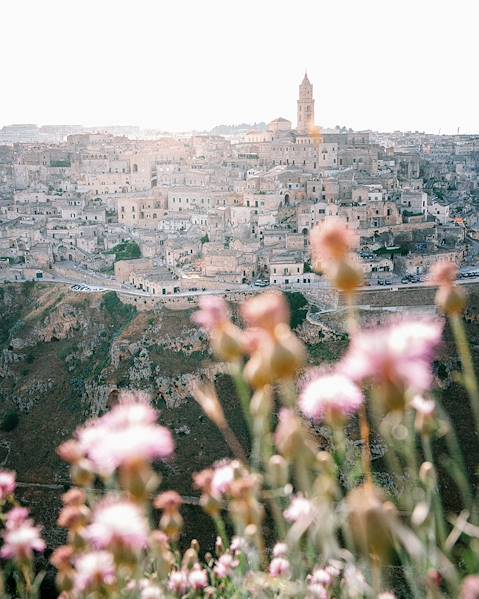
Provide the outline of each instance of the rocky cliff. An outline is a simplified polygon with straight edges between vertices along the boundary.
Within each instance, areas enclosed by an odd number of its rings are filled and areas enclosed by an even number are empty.
[[[46,528],[46,535],[53,544],[60,542],[62,534],[55,525],[60,495],[69,483],[67,469],[56,456],[55,447],[68,437],[80,423],[103,412],[118,388],[138,388],[148,390],[161,414],[161,420],[172,429],[177,445],[174,461],[161,465],[165,488],[173,487],[191,496],[191,474],[229,453],[222,438],[190,397],[190,386],[197,378],[216,378],[227,414],[240,440],[247,446],[248,439],[232,385],[210,354],[206,337],[190,323],[191,310],[174,311],[159,307],[152,311],[137,312],[134,307],[122,304],[115,293],[83,295],[72,292],[68,287],[27,284],[0,286],[0,466],[17,470],[23,498]],[[300,305],[293,315],[298,332],[309,347],[311,364],[335,361],[346,348],[347,338],[331,317],[324,327],[305,319],[305,306]],[[447,336],[444,355],[437,364],[438,381],[445,390],[445,401],[458,417],[467,423],[468,411],[462,392],[452,384],[452,373],[457,364]],[[193,506],[188,522],[190,535],[202,536],[199,530],[205,522]],[[473,346],[477,343],[479,328],[476,322],[477,298],[474,294],[469,317]]]

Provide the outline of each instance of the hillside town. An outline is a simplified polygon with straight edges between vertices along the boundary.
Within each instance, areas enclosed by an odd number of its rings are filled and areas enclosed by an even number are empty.
[[[49,280],[136,290],[151,297],[272,287],[299,289],[326,284],[313,271],[309,256],[309,233],[314,226],[328,218],[339,217],[360,235],[359,251],[366,285],[385,286],[422,282],[431,266],[438,261],[453,261],[461,267],[462,276],[474,276],[479,246],[479,135],[447,135],[406,132],[385,133],[337,128],[329,129],[316,126],[314,89],[306,73],[299,87],[296,124],[282,117],[249,129],[223,127],[224,133],[173,134],[122,127],[90,130],[72,126],[11,125],[0,130],[0,281]]]

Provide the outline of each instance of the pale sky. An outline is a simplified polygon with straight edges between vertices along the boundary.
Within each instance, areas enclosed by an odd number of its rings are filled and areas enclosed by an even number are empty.
[[[217,124],[264,121],[283,116],[296,123],[296,99],[305,68],[314,87],[317,124],[327,127],[343,125],[356,129],[407,130],[479,132],[479,105],[478,52],[479,0],[53,0],[0,0],[0,125],[16,123],[107,125],[128,124],[172,130],[208,129]]]

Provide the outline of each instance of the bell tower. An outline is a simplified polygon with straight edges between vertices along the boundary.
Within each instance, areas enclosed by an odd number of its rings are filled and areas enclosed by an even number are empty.
[[[308,78],[307,73],[305,73],[303,80],[299,87],[299,98],[297,102],[297,128],[298,132],[305,134],[311,133],[315,127],[314,122],[314,108],[313,87]]]

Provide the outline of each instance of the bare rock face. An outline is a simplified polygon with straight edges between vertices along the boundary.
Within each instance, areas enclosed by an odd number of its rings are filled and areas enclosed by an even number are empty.
[[[13,351],[8,349],[4,349],[2,353],[1,360],[2,366],[5,367],[16,362],[22,361],[23,357],[19,354],[18,354]]]
[[[46,378],[48,379],[36,380],[22,386],[18,389],[18,394],[13,396],[12,398],[17,410],[22,413],[29,413],[37,402],[41,402],[44,397],[54,389],[54,382],[52,378]]]
[[[84,408],[86,418],[95,418],[99,416],[107,410],[110,390],[110,386],[105,384],[99,384],[94,381],[86,381],[82,398],[82,404]]]
[[[80,325],[78,309],[70,304],[67,303],[59,305],[49,314],[45,318],[41,326],[36,329],[36,335],[38,340],[48,342],[69,338],[71,330],[78,329]]]
[[[10,342],[10,346],[11,346],[13,350],[21,350],[24,348],[29,346],[29,342],[24,339],[20,338],[12,338]]]

